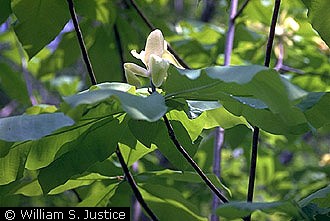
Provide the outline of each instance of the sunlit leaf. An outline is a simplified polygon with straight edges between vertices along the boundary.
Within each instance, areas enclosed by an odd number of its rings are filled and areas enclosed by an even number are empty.
[[[47,193],[54,188],[63,184],[73,176],[85,172],[89,167],[97,162],[107,159],[114,151],[117,145],[118,140],[122,135],[121,127],[117,119],[108,118],[110,119],[105,119],[93,125],[89,130],[84,133],[77,139],[67,143],[61,148],[61,153],[57,153],[58,157],[51,164],[46,167],[41,169],[38,178],[40,184],[44,193]]]
[[[329,6],[329,2],[326,0],[301,0],[304,2],[308,9],[308,17],[313,27],[320,35],[322,39],[326,42],[329,47],[330,43],[330,16],[327,9]]]

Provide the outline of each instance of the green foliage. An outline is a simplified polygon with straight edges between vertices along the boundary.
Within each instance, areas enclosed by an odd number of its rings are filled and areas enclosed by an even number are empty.
[[[330,17],[326,9],[329,3],[325,0],[320,1],[312,0],[303,0],[304,3],[308,9],[308,17],[313,27],[320,35],[325,42],[329,45],[330,45],[330,36],[329,31],[328,31],[330,27],[329,23],[330,21]]]
[[[63,1],[59,2],[55,0],[47,1],[47,2],[40,0],[31,0],[27,1],[14,1],[13,6],[13,12],[18,20],[18,25],[14,28],[18,38],[22,44],[29,57],[31,58],[35,55],[44,47],[53,40],[56,35],[60,32],[68,20],[69,16],[68,10],[65,2]],[[40,20],[43,23],[39,23]],[[29,10],[25,9],[29,8]]]
[[[212,212],[211,205],[212,193],[176,148],[162,117],[166,114],[179,142],[207,175],[214,185],[224,192],[230,202],[219,207],[215,213],[225,220],[240,218],[252,213],[255,220],[278,220],[285,219],[326,220],[329,216],[329,185],[330,176],[329,133],[330,129],[329,58],[329,1],[283,1],[278,23],[271,62],[276,70],[262,66],[270,18],[273,8],[271,1],[250,1],[236,21],[236,30],[232,56],[232,66],[222,66],[228,19],[228,0],[215,6],[216,11],[213,22],[205,23],[198,20],[206,0],[196,4],[185,0],[183,9],[175,7],[167,1],[136,1],[143,12],[163,33],[166,40],[192,69],[182,69],[170,66],[166,80],[152,94],[148,78],[140,89],[124,82],[123,62],[137,62],[130,54],[131,50],[141,51],[150,30],[128,1],[85,0],[74,2],[87,49],[99,84],[90,87],[74,30],[70,27],[67,1],[16,0],[10,1],[1,0],[0,21],[10,27],[0,33],[0,140],[0,206],[132,206],[132,191],[124,177],[115,152],[118,147],[131,171],[144,200],[161,220],[207,220]],[[254,125],[261,128],[254,203],[241,202],[246,198],[250,154],[251,132]],[[224,127],[224,146],[222,152],[220,180],[212,173],[213,149],[215,140],[214,127]],[[34,101],[40,104],[29,107]]]
[[[2,140],[11,142],[16,141],[16,142],[30,140],[34,140],[39,139],[45,136],[50,134],[61,127],[70,126],[74,124],[74,121],[70,118],[66,116],[62,113],[54,113],[52,114],[28,115],[15,116],[11,117],[5,118],[0,119],[0,135],[1,133],[0,139]]]

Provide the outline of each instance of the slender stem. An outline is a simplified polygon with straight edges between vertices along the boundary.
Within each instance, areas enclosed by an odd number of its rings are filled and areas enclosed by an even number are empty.
[[[148,206],[146,202],[144,200],[140,192],[137,187],[137,185],[130,172],[126,164],[118,146],[117,147],[115,152],[118,158],[124,172],[126,178],[136,198],[140,204],[144,209],[149,216],[150,216],[152,220],[156,221],[160,220],[157,217]]]
[[[275,70],[279,71],[283,65],[284,51],[284,46],[282,41],[280,39],[278,46],[279,50],[278,59],[277,57],[277,62],[274,68]]]
[[[213,185],[213,184],[204,173],[196,163],[189,155],[186,151],[181,145],[179,141],[177,139],[172,126],[165,114],[163,117],[165,123],[168,130],[169,135],[172,141],[176,147],[179,151],[189,163],[192,166],[202,179],[213,192],[213,193],[217,195],[220,200],[225,203],[229,202],[228,201],[228,200],[218,189],[218,188]]]
[[[120,65],[122,73],[122,81],[125,82],[126,82],[126,79],[124,69],[124,59],[122,46],[121,41],[120,35],[118,29],[117,24],[114,24],[114,31],[116,43],[118,52],[120,57],[120,61],[121,65]]]
[[[77,36],[81,51],[84,61],[85,64],[92,84],[94,85],[98,84],[97,83],[93,70],[89,57],[87,51],[83,38],[82,33],[80,29],[75,10],[73,2],[73,0],[67,0],[69,7],[70,14],[72,19]]]
[[[233,18],[235,17],[238,3],[238,0],[232,0],[231,3],[230,12],[230,16],[226,38],[225,50],[224,57],[224,65],[229,65],[230,63],[231,55],[233,46],[233,42],[235,30],[235,27]]]
[[[170,122],[165,114],[163,117],[163,119],[167,128],[169,136],[174,144],[178,150],[188,162],[194,169],[199,175],[206,184],[221,201],[225,203],[229,202],[227,198],[221,193],[207,177],[197,164],[189,155],[184,148],[180,143],[176,137],[174,130]],[[152,82],[153,81],[150,81],[152,92],[152,93],[156,92],[156,88]]]
[[[259,133],[259,129],[258,127],[254,127],[252,144],[251,157],[250,170],[249,181],[247,199],[248,203],[253,201],[254,188],[256,169],[257,157],[258,145]],[[266,48],[266,52],[264,64],[267,67],[269,67],[271,55],[272,47],[275,35],[275,29],[280,7],[281,0],[275,0],[275,4],[272,17],[268,40]],[[251,215],[248,216],[243,219],[246,221],[250,221],[251,219]]]
[[[250,165],[249,183],[248,188],[247,202],[252,202],[253,198],[254,188],[255,179],[256,169],[257,157],[258,143],[259,133],[259,129],[258,127],[254,127],[252,142],[251,160]]]
[[[275,7],[274,7],[272,19],[270,28],[268,40],[266,48],[266,52],[264,64],[267,67],[269,67],[270,63],[271,53],[274,40],[275,36],[275,29],[278,17],[281,1],[282,0],[275,0]]]
[[[139,15],[144,21],[145,23],[149,28],[149,29],[153,30],[157,28],[149,21],[149,20],[139,8],[135,2],[134,0],[130,0],[130,1],[132,5]]]
[[[225,48],[224,57],[224,65],[227,66],[230,64],[231,57],[233,46],[235,31],[235,22],[234,18],[237,14],[238,0],[231,0],[230,10],[229,17],[228,30],[226,36]],[[222,148],[224,141],[224,132],[223,128],[219,127],[217,127],[215,131],[214,155],[213,164],[213,170],[214,174],[220,178],[221,170],[221,162]],[[219,217],[214,213],[216,209],[220,204],[220,203],[216,197],[217,196],[213,196],[212,206],[212,210],[211,221],[218,221]]]
[[[248,4],[249,2],[249,0],[245,0],[245,1],[242,5],[238,10],[236,14],[232,19],[235,21],[242,13],[245,8]]]
[[[149,20],[139,8],[134,0],[130,0],[130,1],[132,5],[139,15],[143,20],[148,27],[152,30],[156,29],[156,28]],[[182,66],[183,67],[187,69],[190,69],[189,65],[182,59],[172,47],[168,44],[167,44],[169,52],[171,52],[177,60]]]
[[[215,140],[214,147],[213,166],[213,172],[220,180],[221,174],[221,169],[222,153],[222,149],[224,141],[224,129],[220,127],[217,127],[215,131]],[[212,208],[211,221],[217,221],[219,220],[219,216],[215,213],[215,211],[220,204],[219,198],[214,194],[213,193]]]
[[[126,177],[136,198],[141,205],[145,210],[147,214],[151,217],[152,220],[156,221],[160,220],[157,217],[148,206],[144,200],[140,192],[137,187],[137,185],[130,172],[126,164],[118,146],[117,147],[115,152],[118,158],[123,170]],[[67,0],[68,2],[71,15],[77,35],[79,42],[80,47],[84,58],[85,63],[93,85],[97,84],[97,83],[88,55],[79,26],[74,8],[73,1],[71,0]],[[116,26],[115,28],[115,33],[116,31]]]

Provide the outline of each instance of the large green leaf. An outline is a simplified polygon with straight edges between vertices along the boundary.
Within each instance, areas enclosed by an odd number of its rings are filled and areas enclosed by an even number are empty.
[[[311,194],[305,198],[298,202],[299,206],[303,208],[301,209],[308,215],[311,220],[319,220],[315,217],[318,216],[320,220],[325,220],[329,219],[330,211],[329,205],[330,197],[330,187],[328,184],[328,186],[321,189]]]
[[[77,139],[67,143],[62,147],[60,152],[57,153],[58,157],[51,164],[46,167],[41,169],[38,178],[40,184],[44,193],[47,193],[54,188],[64,183],[75,175],[78,175],[84,172],[91,166],[97,162],[107,159],[114,151],[117,146],[118,141],[122,135],[122,127],[117,119],[109,117],[109,118],[103,120],[94,124],[89,130],[84,133]]]
[[[243,116],[251,123],[273,133],[283,133],[289,131],[285,128],[289,127],[291,132],[301,133],[309,129],[304,115],[294,104],[299,99],[307,95],[307,93],[293,85],[283,78],[273,70],[262,66],[251,65],[249,66],[232,66],[228,67],[218,66],[195,70],[182,70],[171,68],[170,73],[166,82],[163,87],[166,93],[166,99],[175,99],[182,98],[192,100],[204,100],[208,101],[217,100],[230,112],[237,116]],[[280,122],[273,126],[270,122]],[[296,130],[298,126],[301,130]]]
[[[75,95],[69,97],[65,97],[64,100],[73,107],[83,104],[95,104],[105,100],[112,97],[114,98],[118,98],[120,103],[123,110],[130,115],[133,119],[150,121],[150,122],[159,120],[166,112],[167,108],[165,105],[164,97],[157,93],[154,93],[149,96],[145,97],[135,95],[115,89],[105,89],[99,88],[101,89],[85,91]],[[118,84],[121,86],[126,84]]]
[[[328,9],[330,5],[328,0],[302,0],[305,4],[308,9],[308,17],[313,28],[318,32],[321,37],[326,43],[329,47],[330,43],[330,16],[328,12]]]
[[[221,205],[216,211],[217,215],[231,219],[247,217],[246,216],[257,210],[260,210],[266,213],[272,213],[279,212],[284,213],[292,217],[300,219],[302,218],[300,214],[300,208],[292,202],[288,201],[280,201],[278,202],[261,203],[257,202],[253,203],[247,202],[231,202]]]
[[[0,119],[0,139],[7,141],[18,141],[35,140],[50,134],[56,130],[63,127],[73,125],[74,121],[70,118],[66,116],[62,113],[53,113],[51,114],[29,115],[23,115],[4,118]]]
[[[215,109],[208,110],[204,111],[201,115],[193,119],[189,119],[185,112],[181,111],[173,110],[167,113],[168,119],[173,120],[180,121],[187,131],[189,135],[193,141],[197,139],[201,133],[203,129],[208,129],[216,127],[220,125],[222,127],[226,129],[234,126],[240,124],[249,125],[243,117],[238,117],[232,114],[222,107],[215,106]],[[198,101],[201,106],[204,102]],[[203,111],[200,108],[199,111]],[[210,102],[205,102],[206,104]],[[213,105],[210,106],[213,107]]]
[[[309,203],[313,203],[322,208],[328,208],[329,210],[330,192],[330,185],[327,186],[311,194],[305,198],[298,202],[301,207],[307,206]]]
[[[166,169],[165,170],[149,172],[139,173],[141,174],[136,175],[136,180],[141,183],[153,183],[157,184],[160,182],[168,183],[172,183],[173,181],[184,182],[191,184],[194,183],[198,183],[204,185],[205,185],[204,181],[201,178],[196,172],[186,171],[177,171]],[[207,176],[216,187],[220,189],[225,190],[230,196],[231,194],[230,190],[227,187],[222,184],[216,175],[212,174],[208,174]]]
[[[19,39],[30,58],[37,54],[40,50],[54,39],[63,28],[69,19],[69,13],[68,6],[66,1],[48,0],[49,1],[39,0],[22,0],[18,1],[15,1],[13,5],[13,11],[16,16],[18,20],[18,24],[15,28],[15,31]]]
[[[144,183],[146,184],[140,184],[139,188],[143,197],[156,215],[161,220],[171,220],[175,221],[184,220],[207,220],[207,218],[200,215],[198,209],[193,204],[183,197],[181,193],[177,190],[173,188],[162,186],[164,185],[150,184]]]
[[[55,133],[48,136],[42,138],[38,140],[26,142],[20,145],[26,146],[30,147],[30,149],[26,163],[25,167],[30,170],[36,170],[49,165],[49,164],[55,160],[57,153],[64,144],[72,141],[76,139],[92,126],[93,124],[99,121],[82,121],[70,127],[65,128],[61,129]]]

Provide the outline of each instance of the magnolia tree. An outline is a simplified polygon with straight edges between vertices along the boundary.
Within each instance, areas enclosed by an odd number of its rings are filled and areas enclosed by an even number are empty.
[[[193,2],[175,1],[174,6],[168,6],[169,1],[121,1],[36,1],[3,0],[0,18],[2,22],[0,40],[0,93],[2,106],[0,124],[0,206],[130,206],[132,220],[228,220],[239,219],[272,220],[288,219],[297,220],[325,220],[329,218],[330,208],[329,164],[330,160],[328,139],[330,118],[329,70],[330,17],[327,11],[330,5],[327,0],[263,1],[201,1]],[[200,12],[202,23],[194,13]]]

